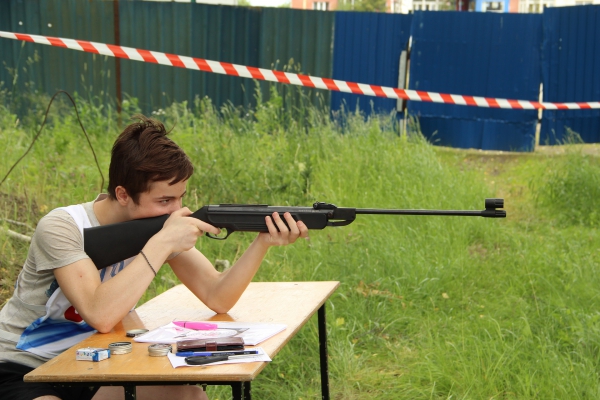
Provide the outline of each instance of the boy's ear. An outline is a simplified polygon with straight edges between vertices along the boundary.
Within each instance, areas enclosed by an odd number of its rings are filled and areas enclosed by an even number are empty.
[[[117,186],[115,189],[115,193],[116,199],[119,203],[120,205],[125,206],[129,203],[132,199],[128,194],[126,189],[122,186]]]

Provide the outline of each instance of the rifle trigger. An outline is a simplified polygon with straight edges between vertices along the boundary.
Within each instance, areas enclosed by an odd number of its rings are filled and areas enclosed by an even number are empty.
[[[226,234],[223,238],[223,236],[220,236],[214,235],[208,232],[205,233],[206,236],[212,239],[219,240],[225,240],[235,231],[233,230],[230,231],[230,230],[226,228],[222,228],[225,230]]]

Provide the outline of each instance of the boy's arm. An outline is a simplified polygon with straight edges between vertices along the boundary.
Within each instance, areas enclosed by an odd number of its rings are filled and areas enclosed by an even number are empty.
[[[308,238],[308,230],[305,224],[300,221],[296,222],[290,214],[286,213],[284,217],[291,229],[287,228],[279,215],[275,213],[272,218],[267,216],[266,222],[269,229],[269,233],[260,233],[236,263],[229,269],[221,273],[217,272],[208,259],[195,248],[181,254],[168,262],[179,279],[205,304],[214,311],[218,313],[227,313],[239,299],[257,271],[270,246],[293,244],[299,237]],[[275,228],[275,224],[279,229]]]
[[[193,218],[182,218],[191,213],[186,208],[173,213],[161,231],[152,237],[144,247],[143,252],[147,256],[148,261],[141,255],[137,256],[129,265],[108,281],[101,283],[97,268],[89,258],[79,260],[63,267],[55,269],[54,274],[64,294],[84,320],[100,332],[108,332],[134,307],[155,276],[153,270],[157,272],[160,268],[169,254],[187,250],[193,247],[202,229],[218,235],[218,229]]]
[[[90,325],[102,333],[109,332],[135,305],[149,285],[155,274],[150,270],[142,256],[138,255],[129,265],[105,283],[101,282],[97,268],[90,259],[84,259],[63,267],[54,270],[54,274],[62,291],[81,317]],[[150,258],[159,258],[152,254],[146,254]],[[158,263],[156,268],[161,267]]]

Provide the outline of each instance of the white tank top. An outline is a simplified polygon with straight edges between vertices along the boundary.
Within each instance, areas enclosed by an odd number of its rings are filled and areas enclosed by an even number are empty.
[[[81,318],[59,287],[54,292],[48,300],[45,306],[45,315],[37,319],[25,329],[18,341],[16,348],[25,351],[47,358],[53,358],[97,331]],[[75,221],[83,237],[83,229],[91,226],[87,213],[82,205],[74,205],[68,207],[58,208],[69,213]],[[112,265],[99,271],[101,280],[104,283],[126,267],[135,257],[130,258]]]

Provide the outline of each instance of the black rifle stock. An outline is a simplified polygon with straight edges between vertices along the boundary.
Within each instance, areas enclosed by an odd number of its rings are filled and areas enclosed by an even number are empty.
[[[232,204],[210,205],[204,206],[190,216],[226,231],[226,236],[219,237],[206,233],[210,238],[224,240],[234,231],[249,232],[268,232],[265,217],[277,212],[281,215],[289,211],[294,219],[303,221],[309,229],[323,229],[328,226],[344,226],[353,222],[358,214],[407,215],[470,216],[477,216],[491,218],[506,218],[506,211],[496,209],[504,207],[504,199],[485,199],[485,211],[445,210],[418,210],[372,209],[340,208],[328,203],[314,203],[312,207],[298,207]],[[168,215],[142,219],[84,229],[84,250],[96,265],[100,269],[138,254],[152,236],[161,230]]]

